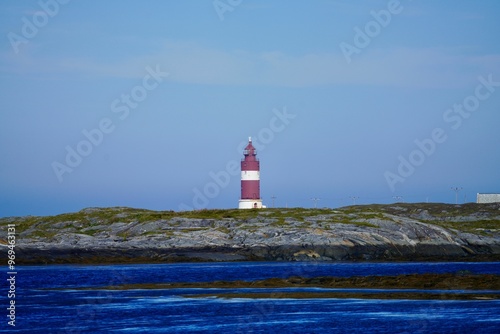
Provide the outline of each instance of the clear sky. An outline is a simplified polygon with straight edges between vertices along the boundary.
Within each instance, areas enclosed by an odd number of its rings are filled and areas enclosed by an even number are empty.
[[[456,202],[453,187],[459,187],[458,202],[475,201],[476,193],[500,192],[500,2],[496,0],[467,1],[401,0],[364,1],[316,0],[229,0],[167,1],[109,0],[105,1],[59,0],[19,1],[0,1],[0,216],[56,214],[96,206],[124,206],[163,210],[237,207],[240,192],[239,163],[246,140],[252,135],[261,163],[261,194],[265,204],[279,206],[314,206],[335,207],[362,203],[421,202]]]

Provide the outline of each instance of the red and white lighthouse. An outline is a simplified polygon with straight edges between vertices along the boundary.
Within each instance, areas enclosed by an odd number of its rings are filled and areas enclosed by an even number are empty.
[[[244,157],[241,162],[241,197],[239,203],[239,209],[244,209],[263,208],[262,201],[260,197],[260,163],[256,155],[256,151],[252,144],[251,136],[248,144],[243,151]]]

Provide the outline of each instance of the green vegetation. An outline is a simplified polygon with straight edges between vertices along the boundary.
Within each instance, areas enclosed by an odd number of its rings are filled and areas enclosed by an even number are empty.
[[[270,224],[270,226],[277,227],[283,227],[288,225],[286,221],[285,222],[285,218],[280,218],[276,220]]]
[[[224,227],[218,227],[217,230],[223,233],[228,234],[230,231],[228,228]]]
[[[379,226],[372,224],[368,222],[351,222],[348,224],[354,224],[360,227],[366,227],[375,228],[379,228]]]

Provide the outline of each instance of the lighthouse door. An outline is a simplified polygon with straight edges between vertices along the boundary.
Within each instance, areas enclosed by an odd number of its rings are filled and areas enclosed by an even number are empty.
[[[253,207],[254,205],[254,208],[257,208],[257,203],[254,203]]]

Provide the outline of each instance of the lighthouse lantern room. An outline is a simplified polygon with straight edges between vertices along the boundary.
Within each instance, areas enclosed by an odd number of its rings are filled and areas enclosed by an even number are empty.
[[[247,209],[266,208],[262,204],[262,200],[260,197],[260,163],[256,155],[256,151],[252,143],[251,137],[249,137],[249,141],[243,152],[244,156],[241,162],[241,198],[239,202],[239,209]]]

